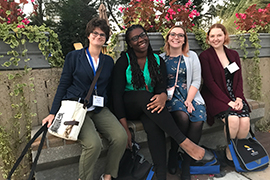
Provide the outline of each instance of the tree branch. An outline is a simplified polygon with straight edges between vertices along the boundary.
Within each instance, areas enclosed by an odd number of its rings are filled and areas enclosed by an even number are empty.
[[[118,21],[112,12],[112,8],[110,6],[108,2],[108,0],[107,0],[107,4],[109,12],[113,19],[116,23],[117,25],[120,29],[120,30],[124,30],[123,29],[119,24]]]

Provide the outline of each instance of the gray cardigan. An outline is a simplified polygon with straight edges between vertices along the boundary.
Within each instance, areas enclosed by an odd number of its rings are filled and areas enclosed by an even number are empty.
[[[186,66],[187,74],[187,91],[188,91],[191,85],[198,89],[198,90],[194,98],[195,101],[200,104],[205,104],[205,103],[201,95],[199,90],[201,85],[201,65],[199,59],[197,55],[194,51],[190,51],[186,54],[188,54],[188,57],[184,56],[183,55]],[[166,54],[164,53],[160,54],[160,55],[164,60]]]

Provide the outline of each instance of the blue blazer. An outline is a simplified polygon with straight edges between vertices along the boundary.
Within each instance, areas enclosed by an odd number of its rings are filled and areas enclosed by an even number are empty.
[[[85,49],[89,47],[86,47],[80,50],[75,50],[67,54],[64,65],[60,80],[50,113],[51,114],[56,114],[59,109],[61,105],[61,101],[67,99],[80,98],[84,99],[88,92],[92,82],[94,78],[93,70],[90,64],[86,55]],[[99,61],[98,70],[102,65],[103,67],[97,82],[97,95],[104,97],[104,105],[106,105],[108,101],[108,91],[109,93],[111,74],[113,69],[114,63],[113,59],[109,56],[100,53],[99,57]],[[87,107],[92,106],[93,101],[91,96],[89,103]],[[94,112],[98,113],[102,108],[96,107]]]

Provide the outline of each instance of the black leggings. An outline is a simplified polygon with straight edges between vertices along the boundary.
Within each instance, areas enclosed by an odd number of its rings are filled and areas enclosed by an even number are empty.
[[[177,126],[174,120],[166,108],[164,108],[159,114],[156,112],[151,114],[151,110],[147,110],[147,104],[150,103],[150,99],[153,97],[153,93],[146,91],[127,91],[124,95],[125,110],[126,114],[126,118],[130,120],[141,120],[142,123],[147,134],[149,148],[155,167],[158,180],[166,180],[166,149],[165,132],[175,140],[178,145],[182,143],[186,138],[186,137],[180,130]]]

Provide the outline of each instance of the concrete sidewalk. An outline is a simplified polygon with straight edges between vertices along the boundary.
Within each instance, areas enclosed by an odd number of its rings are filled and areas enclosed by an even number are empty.
[[[226,173],[226,175],[222,177],[218,178],[213,175],[192,175],[192,176],[191,180],[266,180],[270,179],[270,167],[269,167],[262,171],[256,172],[240,173],[236,172],[234,168],[227,166],[223,168],[222,167],[222,172]],[[269,155],[270,153],[270,133],[268,132],[256,132],[255,135],[257,140],[264,146],[268,153]],[[180,169],[176,175],[167,174],[167,180],[180,180]],[[152,179],[155,180],[155,178]]]

